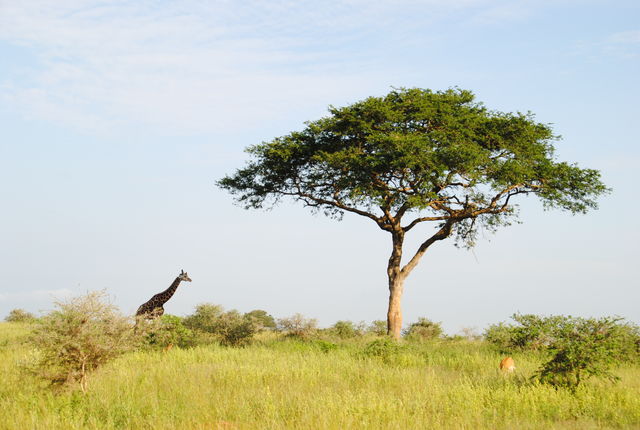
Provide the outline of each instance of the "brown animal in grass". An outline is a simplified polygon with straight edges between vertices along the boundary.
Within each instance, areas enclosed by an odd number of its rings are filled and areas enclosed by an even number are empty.
[[[505,357],[500,363],[499,367],[501,371],[510,373],[514,371],[515,369],[515,363],[512,357]]]

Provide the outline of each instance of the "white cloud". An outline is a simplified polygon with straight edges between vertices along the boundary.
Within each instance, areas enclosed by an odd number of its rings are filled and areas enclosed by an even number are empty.
[[[86,7],[84,2],[15,2],[4,7],[0,20],[2,38],[33,51],[39,64],[26,70],[23,79],[4,83],[5,102],[29,115],[85,129],[106,129],[120,126],[130,122],[187,132],[211,131],[221,127],[249,124],[258,117],[265,121],[280,113],[278,107],[300,102],[299,93],[303,90],[307,102],[322,96],[327,87],[338,91],[358,84],[357,74],[339,70],[341,52],[318,49],[306,49],[305,42],[312,43],[316,32],[330,29],[331,13],[312,9],[294,18],[279,13],[286,3],[267,11],[261,2],[238,7],[220,7],[226,3],[206,4],[174,4],[162,10],[149,3],[110,3],[105,6]],[[323,56],[324,67],[304,67]],[[304,24],[314,22],[305,30]]]
[[[494,25],[498,23],[507,22],[511,23],[520,21],[532,15],[534,7],[535,6],[525,1],[509,1],[511,2],[499,3],[486,8],[473,17],[472,21],[478,24],[485,25]]]
[[[640,45],[640,30],[633,30],[631,31],[619,32],[609,36],[608,41],[611,43],[619,44],[623,44]]]
[[[5,104],[29,117],[39,118],[81,129],[105,131],[137,125],[177,133],[213,132],[240,126],[252,128],[310,106],[326,106],[328,100],[340,100],[345,93],[358,94],[376,83],[383,86],[400,85],[390,67],[377,55],[378,45],[419,37],[420,31],[448,14],[469,10],[491,15],[491,19],[511,19],[522,7],[506,7],[504,2],[484,0],[379,2],[351,1],[254,1],[178,2],[126,1],[92,2],[76,0],[5,2],[0,8],[0,39],[21,46],[33,56],[33,64],[19,63],[13,74],[21,77],[2,82]]]
[[[603,45],[606,52],[618,56],[625,58],[637,58],[640,54],[640,30],[632,30],[630,31],[618,32],[611,35],[606,39]]]

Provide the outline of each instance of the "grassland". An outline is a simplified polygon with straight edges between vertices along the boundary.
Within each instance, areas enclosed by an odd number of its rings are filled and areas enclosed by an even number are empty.
[[[246,348],[228,348],[215,345],[194,349],[129,353],[109,363],[91,376],[87,395],[72,389],[55,392],[24,370],[33,359],[34,353],[25,341],[29,331],[28,326],[12,323],[0,323],[0,429],[359,429],[561,429],[640,428],[640,366],[631,365],[615,370],[622,379],[618,384],[591,381],[574,394],[529,382],[528,378],[539,365],[542,358],[534,354],[514,355],[518,369],[514,375],[505,377],[496,370],[500,355],[482,342],[452,341],[406,345],[400,353],[386,360],[363,355],[365,340],[342,342],[332,349],[322,342],[306,342],[266,337]]]

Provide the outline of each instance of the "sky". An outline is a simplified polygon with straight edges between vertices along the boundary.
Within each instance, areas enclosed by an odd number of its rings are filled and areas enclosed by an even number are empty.
[[[189,315],[199,303],[214,303],[244,312],[263,308],[279,319],[299,312],[327,327],[339,320],[368,321],[386,318],[387,296],[386,263],[391,251],[390,237],[369,220],[348,213],[340,223],[286,201],[269,211],[243,210],[214,182],[242,167],[248,159],[244,148],[304,128],[304,122],[325,116],[329,105],[342,106],[401,87],[470,89],[490,110],[532,112],[564,138],[556,146],[558,159],[597,169],[613,192],[600,200],[600,210],[577,216],[559,211],[544,211],[535,198],[521,200],[521,223],[483,237],[472,251],[457,249],[447,240],[433,246],[406,282],[403,303],[405,324],[423,317],[440,322],[450,335],[468,327],[479,332],[517,312],[595,317],[615,314],[640,324],[639,193],[635,183],[640,162],[638,135],[640,87],[640,3],[634,0],[475,0],[285,1],[185,1],[0,0],[0,319],[17,307],[38,314],[52,310],[55,301],[103,289],[123,312],[131,314],[152,295],[166,288],[183,268],[194,282],[182,285],[164,308],[168,314]],[[412,253],[433,228],[427,225],[408,234],[405,254]]]

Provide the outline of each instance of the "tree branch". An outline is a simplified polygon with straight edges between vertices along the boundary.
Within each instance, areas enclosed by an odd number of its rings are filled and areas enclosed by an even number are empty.
[[[297,192],[278,191],[280,194],[290,196],[297,197],[303,199],[308,206],[320,206],[324,205],[328,206],[332,206],[345,211],[350,212],[372,219],[382,230],[389,230],[389,227],[384,222],[382,218],[370,213],[347,205],[341,202],[337,198],[335,201],[321,198],[304,192],[300,189],[299,184],[296,183]]]
[[[437,241],[442,240],[448,237],[451,233],[452,228],[455,221],[450,217],[440,229],[439,231],[422,243],[414,255],[411,259],[401,270],[401,274],[406,277],[417,265],[419,261],[426,251],[431,245]]]
[[[442,221],[452,218],[450,217],[452,216],[448,215],[446,216],[442,216],[424,217],[418,218],[414,220],[409,224],[405,227],[402,229],[406,232],[410,230],[414,227],[419,223],[429,221]]]

